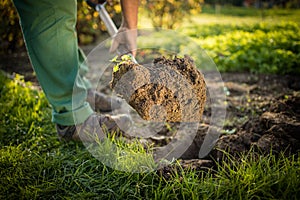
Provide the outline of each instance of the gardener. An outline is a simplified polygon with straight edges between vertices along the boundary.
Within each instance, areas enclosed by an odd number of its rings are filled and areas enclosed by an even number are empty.
[[[84,76],[89,69],[84,64],[85,56],[78,46],[75,27],[76,23],[77,9],[77,4],[76,0],[40,0],[36,1],[30,0],[13,0],[20,17],[20,22],[29,57],[40,84],[48,100],[52,106],[52,120],[56,125],[58,135],[61,139],[68,140],[86,140],[90,139],[83,134],[87,131],[95,135],[100,139],[104,137],[103,129],[110,131],[118,129],[118,125],[126,125],[129,121],[128,115],[120,115],[112,116],[95,114],[89,102],[91,100],[95,100],[95,109],[102,111],[109,111],[113,109],[112,105],[121,104],[118,100],[106,96],[91,89],[91,84]],[[118,33],[125,32],[121,38],[120,34],[114,39],[111,49],[113,52],[122,43],[130,47],[133,55],[135,54],[136,44],[136,32],[137,24],[138,0],[121,0],[121,4],[123,13],[123,21]]]

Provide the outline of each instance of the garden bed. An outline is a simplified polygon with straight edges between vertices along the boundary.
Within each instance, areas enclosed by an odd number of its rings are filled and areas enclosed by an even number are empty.
[[[300,77],[289,75],[259,75],[248,73],[222,73],[222,77],[225,85],[226,95],[227,113],[225,123],[219,139],[214,148],[206,158],[198,160],[198,156],[201,145],[209,127],[210,109],[209,104],[205,107],[202,122],[192,143],[186,151],[179,159],[181,159],[182,166],[195,168],[208,167],[216,166],[213,161],[222,160],[225,152],[238,158],[242,152],[248,152],[251,148],[260,154],[267,154],[271,152],[277,154],[283,153],[287,155],[296,154],[300,149],[300,140],[299,136],[300,128],[300,91]],[[159,137],[147,138],[147,143],[157,147],[162,147],[170,142],[174,136],[169,131],[176,128],[176,123],[171,123],[169,128],[165,128],[158,133]],[[31,78],[30,69],[26,70],[17,68],[11,70],[24,74],[26,79],[30,79],[37,84],[36,79]],[[102,92],[109,92],[110,88],[101,88]]]

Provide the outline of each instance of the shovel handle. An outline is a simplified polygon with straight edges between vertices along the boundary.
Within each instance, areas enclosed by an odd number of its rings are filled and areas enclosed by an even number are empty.
[[[96,9],[97,3],[95,3],[89,0],[86,0],[87,4],[91,7],[95,9]],[[98,4],[102,4],[102,5],[106,3],[106,0],[98,0]]]
[[[101,19],[105,25],[107,29],[110,36],[113,37],[117,34],[118,30],[115,24],[107,12],[105,8],[106,0],[97,1],[100,3],[96,4],[94,3],[89,0],[86,0],[87,4],[98,12]],[[126,45],[120,44],[117,50],[117,54],[119,55],[128,54],[129,54],[133,57],[131,57],[133,62],[137,63],[137,62],[134,57],[134,56],[131,55],[131,53],[128,53],[128,49],[129,49]]]
[[[94,3],[89,0],[86,0],[87,4],[91,7],[93,8],[98,12],[101,19],[105,25],[107,29],[110,36],[113,37],[117,32],[117,28],[116,26],[107,12],[104,6],[105,6],[106,2],[105,0],[99,1],[99,3],[97,4]]]

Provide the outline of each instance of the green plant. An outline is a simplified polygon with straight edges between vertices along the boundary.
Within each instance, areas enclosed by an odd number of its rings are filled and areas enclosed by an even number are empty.
[[[117,72],[119,70],[119,66],[129,61],[132,61],[133,58],[131,54],[124,54],[126,55],[122,55],[119,59],[119,56],[116,56],[112,59],[109,61],[112,62],[114,64],[113,71],[113,72]]]
[[[249,27],[250,31],[242,30],[235,30],[227,32],[222,35],[218,35],[197,40],[200,45],[205,49],[214,60],[221,71],[247,71],[259,73],[288,74],[295,73],[300,74],[299,66],[300,46],[299,33],[300,29],[298,25],[294,23],[284,23],[284,24],[266,27],[266,26],[262,24]]]

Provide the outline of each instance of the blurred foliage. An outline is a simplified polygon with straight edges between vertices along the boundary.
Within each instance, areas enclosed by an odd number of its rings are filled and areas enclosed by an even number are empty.
[[[219,68],[223,71],[248,71],[258,73],[289,74],[300,74],[300,28],[298,24],[291,22],[288,22],[275,25],[271,25],[264,23],[258,24],[251,26],[239,26],[236,28],[232,26],[231,31],[225,29],[223,34],[207,37],[204,39],[200,37],[196,39],[201,46],[208,51],[208,54],[212,57]]]
[[[180,32],[184,34],[193,38],[197,38],[199,39],[204,38],[221,35],[232,32],[238,30],[252,33],[258,30],[260,30],[266,33],[274,31],[290,30],[296,33],[299,29],[299,25],[298,25],[294,22],[278,23],[274,24],[262,23],[264,22],[260,23],[255,23],[251,25],[243,24],[223,24],[211,23],[204,26],[200,26],[196,24],[189,25],[188,27],[183,27],[185,28],[180,29]]]
[[[93,42],[102,34],[106,32],[106,28],[104,24],[101,20],[97,11],[88,6],[86,2],[82,0],[79,0],[78,3],[77,24],[76,28],[77,28],[78,37],[80,45],[81,44],[87,44]],[[121,23],[122,18],[120,1],[118,0],[111,0],[111,5],[113,6],[107,5],[106,7],[107,11],[117,26],[118,27]]]
[[[221,71],[248,71],[256,73],[289,74],[300,74],[300,38],[300,28],[298,24],[291,22],[270,25],[266,23],[259,23],[259,24],[238,26],[232,25],[223,25],[213,26],[212,24],[197,30],[202,32],[195,35],[196,31],[192,31],[189,35],[196,39],[197,43],[203,47],[213,59]]]
[[[176,31],[170,32],[163,31],[148,35],[140,37],[138,41],[138,46],[142,49],[151,49],[155,51],[167,50],[176,53],[180,56],[186,54],[192,57],[195,61],[198,68],[203,69],[214,69],[213,66],[209,61],[211,57],[221,72],[236,71],[244,71],[256,73],[287,74],[296,74],[300,75],[300,27],[297,23],[291,22],[285,22],[276,24],[261,23],[250,25],[215,24],[201,25],[192,25],[183,29],[179,35]],[[137,60],[146,60],[146,58],[141,58],[141,53],[146,54],[138,51]],[[207,53],[207,54],[201,49],[202,47]],[[151,52],[146,53],[151,55]]]
[[[201,11],[201,3],[204,3],[204,0],[184,0],[186,1],[178,0],[165,0],[161,1],[153,0],[141,0],[141,5],[146,9],[148,17],[150,18],[154,27],[159,28],[165,28],[172,29],[180,25],[184,19],[185,18],[191,15],[200,13]]]
[[[258,8],[273,8],[277,7],[284,8],[299,8],[300,4],[299,0],[205,0],[205,3],[213,5],[219,4],[217,5],[227,5],[242,6],[246,5],[248,6],[252,6]]]
[[[18,15],[14,6],[11,0],[3,0],[1,1],[0,2],[0,53],[14,52],[15,51],[19,48],[24,47],[24,44],[22,34],[19,23]]]
[[[228,4],[238,6],[242,6],[244,1],[245,0],[205,0],[205,3],[210,4],[215,4],[213,5],[218,4],[222,4],[220,5]]]
[[[0,53],[11,53],[16,51],[21,48],[24,50],[24,43],[22,34],[19,23],[19,18],[16,10],[11,0],[2,0],[0,3]],[[79,0],[77,6],[78,6],[77,23],[77,30],[79,42],[81,44],[85,44],[90,43],[95,41],[99,35],[106,32],[106,29],[103,23],[100,19],[98,13],[87,5],[85,1]],[[106,7],[108,12],[111,16],[116,24],[119,25],[121,24],[121,8],[119,0],[112,0],[112,6],[107,5]]]

